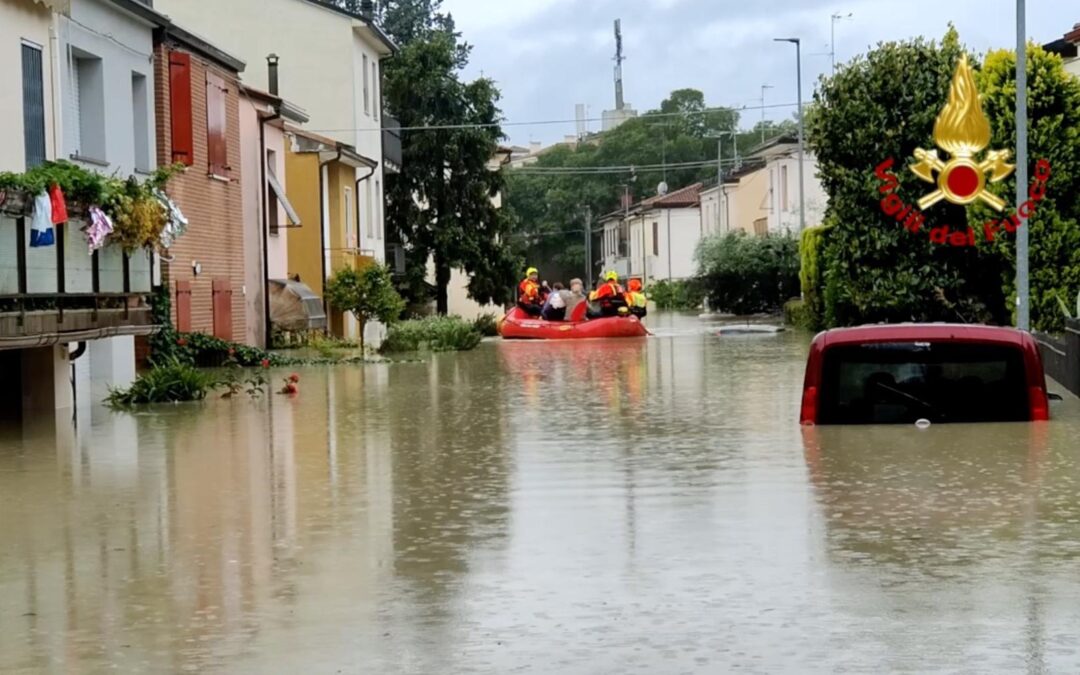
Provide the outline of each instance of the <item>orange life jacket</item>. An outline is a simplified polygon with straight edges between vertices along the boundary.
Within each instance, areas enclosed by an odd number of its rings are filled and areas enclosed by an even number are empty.
[[[539,285],[536,281],[526,278],[519,285],[519,302],[526,304],[540,304],[539,291]]]

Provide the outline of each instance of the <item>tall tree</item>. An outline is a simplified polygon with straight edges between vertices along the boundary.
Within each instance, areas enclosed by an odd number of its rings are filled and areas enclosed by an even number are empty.
[[[506,302],[517,266],[509,248],[510,216],[494,206],[493,200],[503,188],[502,172],[490,166],[503,134],[500,127],[499,92],[492,80],[483,78],[463,83],[459,72],[467,63],[470,47],[461,41],[450,15],[439,12],[441,0],[391,0],[383,4],[382,24],[401,49],[385,66],[383,92],[388,110],[402,125],[403,167],[401,173],[388,179],[387,206],[388,225],[405,247],[411,268],[406,290],[414,301],[424,299],[424,279],[429,259],[434,262],[436,307],[439,314],[448,312],[447,289],[453,269],[462,269],[470,276],[469,295],[478,302]]]

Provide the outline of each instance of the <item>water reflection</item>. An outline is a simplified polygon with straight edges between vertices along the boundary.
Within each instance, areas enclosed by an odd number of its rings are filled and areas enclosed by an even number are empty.
[[[125,672],[644,672],[790,671],[1062,668],[1075,661],[1071,639],[1080,587],[1071,574],[1080,551],[1077,437],[1080,406],[1070,399],[1052,424],[971,427],[815,429],[804,435],[795,422],[808,335],[717,339],[692,318],[656,317],[660,337],[644,340],[483,344],[476,352],[384,366],[303,370],[299,397],[207,402],[132,415],[95,411],[87,424],[45,421],[0,437],[0,672]]]

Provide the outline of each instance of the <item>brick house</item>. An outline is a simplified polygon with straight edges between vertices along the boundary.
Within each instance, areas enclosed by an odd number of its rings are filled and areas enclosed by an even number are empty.
[[[165,166],[179,162],[189,167],[170,181],[168,192],[189,221],[187,232],[169,250],[173,260],[162,262],[162,283],[171,288],[173,323],[181,332],[201,332],[229,340],[244,341],[248,335],[245,308],[245,261],[244,218],[241,173],[239,74],[246,64],[180,28],[171,25],[155,32],[155,94],[158,165]]]

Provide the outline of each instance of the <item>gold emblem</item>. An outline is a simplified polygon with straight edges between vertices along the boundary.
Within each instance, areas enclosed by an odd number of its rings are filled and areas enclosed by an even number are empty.
[[[971,69],[965,55],[960,59],[952,80],[947,103],[937,118],[934,127],[934,140],[937,146],[952,156],[946,163],[939,158],[937,150],[916,149],[914,153],[917,163],[909,167],[921,180],[938,185],[937,189],[918,200],[919,208],[925,209],[944,199],[954,204],[965,205],[980,199],[998,211],[1004,210],[1005,201],[985,189],[987,182],[998,182],[1010,175],[1015,167],[1007,162],[1011,154],[1009,150],[990,150],[980,162],[976,157],[990,142],[990,125],[983,111]]]

